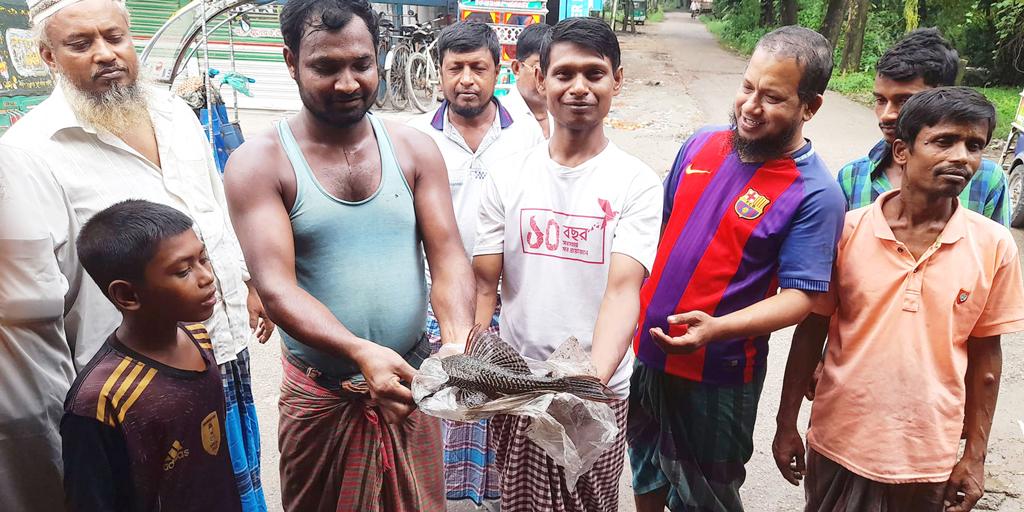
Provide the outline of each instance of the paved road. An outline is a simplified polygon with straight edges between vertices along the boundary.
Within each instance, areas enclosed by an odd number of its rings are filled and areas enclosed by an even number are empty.
[[[642,34],[621,36],[627,85],[614,103],[608,122],[610,137],[619,145],[661,172],[668,169],[682,140],[705,123],[726,124],[733,96],[744,68],[745,60],[721,48],[701,24],[680,13],[669,13],[665,22],[641,28]],[[1016,422],[1024,417],[1024,339],[1017,335],[1005,339],[1003,388],[994,423],[988,467],[987,496],[979,508],[985,510],[1024,511],[1021,493],[1024,489],[1024,428]],[[803,491],[786,483],[777,473],[771,458],[770,449],[783,369],[791,337],[791,329],[773,335],[768,373],[755,429],[755,453],[748,466],[748,479],[741,493],[749,511],[800,511]],[[820,112],[806,127],[804,135],[813,140],[816,148],[832,170],[862,154],[880,137],[871,111],[830,91]],[[264,488],[272,510],[279,510],[280,497],[277,470],[277,400],[280,377],[279,348],[273,340],[265,347],[251,347],[254,377],[253,386],[261,422],[263,446]],[[243,126],[249,132],[269,127],[269,121],[282,115],[252,112],[243,114]],[[633,510],[627,478],[623,477],[621,511]],[[384,112],[385,117],[407,118],[409,114]]]

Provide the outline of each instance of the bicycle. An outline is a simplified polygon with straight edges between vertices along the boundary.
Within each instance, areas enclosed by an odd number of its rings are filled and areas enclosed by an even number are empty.
[[[440,84],[438,65],[439,59],[436,51],[437,31],[432,24],[443,18],[439,18],[417,26],[411,37],[414,49],[407,61],[405,71],[405,87],[412,104],[420,112],[426,112],[434,105]]]
[[[390,42],[393,23],[389,20],[384,18],[384,13],[379,13],[379,29],[377,53],[377,64],[379,84],[377,94],[374,103],[379,108],[383,107],[387,102],[389,94],[389,90],[385,67],[386,57],[390,49]]]

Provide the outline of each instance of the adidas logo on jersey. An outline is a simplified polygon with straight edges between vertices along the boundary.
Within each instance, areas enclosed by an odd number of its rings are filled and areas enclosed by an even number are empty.
[[[171,449],[168,451],[168,455],[165,458],[163,470],[168,471],[174,468],[177,462],[189,456],[189,450],[184,448],[178,440],[173,442]]]

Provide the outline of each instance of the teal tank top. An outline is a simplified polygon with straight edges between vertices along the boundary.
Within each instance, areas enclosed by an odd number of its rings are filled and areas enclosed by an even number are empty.
[[[390,140],[382,122],[371,114],[367,114],[377,140],[382,170],[378,190],[364,200],[356,202],[344,201],[329,194],[316,179],[286,122],[278,122],[279,137],[296,176],[296,194],[294,204],[289,213],[294,239],[297,284],[326,306],[346,328],[359,337],[390,348],[403,356],[416,346],[425,328],[427,300],[423,254],[415,214],[412,192],[399,165]],[[328,376],[345,377],[358,373],[359,369],[351,360],[330,355],[306,345],[283,331],[283,342],[290,353]]]

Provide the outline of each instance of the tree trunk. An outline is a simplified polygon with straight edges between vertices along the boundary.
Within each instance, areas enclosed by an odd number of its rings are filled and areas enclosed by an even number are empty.
[[[829,0],[827,6],[826,13],[819,31],[829,42],[833,48],[835,48],[842,30],[845,15],[849,9],[849,4],[848,0]]]
[[[797,24],[798,6],[797,0],[782,0],[781,25],[787,26]]]
[[[763,27],[770,27],[775,25],[776,19],[774,4],[774,0],[761,0],[761,14],[760,25]]]
[[[928,18],[927,0],[918,0],[918,22],[919,26],[923,26],[928,27],[927,17]]]
[[[856,8],[856,14],[851,21],[847,30],[845,44],[841,61],[840,67],[842,71],[849,72],[858,71],[860,66],[864,39],[864,33],[866,26],[870,4],[870,0],[853,0]]]

